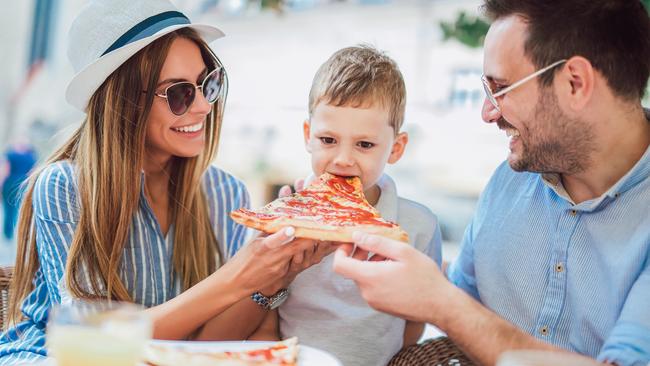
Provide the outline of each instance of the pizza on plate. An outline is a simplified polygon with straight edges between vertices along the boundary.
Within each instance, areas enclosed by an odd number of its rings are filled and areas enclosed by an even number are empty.
[[[241,209],[231,212],[230,216],[237,222],[248,227],[269,233],[277,232],[284,227],[291,226],[296,229],[295,237],[299,237],[325,241],[352,242],[352,232],[357,231],[379,235],[408,243],[408,234],[395,223],[383,219],[375,208],[367,202],[362,188],[361,181],[358,177],[343,177],[325,173],[316,179],[302,191],[277,199],[258,210]]]
[[[186,348],[181,345],[167,345],[163,343],[155,343],[149,344],[145,350],[144,361],[146,365],[155,366],[272,366],[297,366],[298,350],[297,338],[293,337],[266,347],[254,349],[237,351],[219,351],[211,352],[204,350],[199,351]]]

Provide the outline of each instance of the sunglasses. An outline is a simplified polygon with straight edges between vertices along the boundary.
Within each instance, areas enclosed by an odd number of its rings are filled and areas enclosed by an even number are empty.
[[[484,90],[488,99],[495,108],[500,111],[499,104],[497,98],[504,95],[527,82],[553,68],[566,62],[568,60],[559,60],[519,80],[507,87],[499,90],[495,91],[496,87],[493,82],[483,75],[481,78],[483,84]]]
[[[167,103],[172,113],[178,116],[183,115],[190,108],[196,97],[196,90],[200,89],[208,103],[213,104],[219,99],[224,83],[225,72],[223,67],[218,67],[206,75],[201,85],[196,85],[188,81],[177,82],[166,87],[162,93],[154,93],[155,96],[167,99]]]

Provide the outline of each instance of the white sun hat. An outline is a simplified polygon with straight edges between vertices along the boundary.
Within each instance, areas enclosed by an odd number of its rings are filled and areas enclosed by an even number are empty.
[[[180,28],[193,28],[207,43],[224,36],[223,32],[214,26],[203,24],[194,24],[168,0],[91,0],[81,11],[74,20],[69,33],[68,56],[76,73],[68,85],[66,91],[66,100],[79,110],[85,111],[91,97],[112,72],[140,50],[162,36]]]

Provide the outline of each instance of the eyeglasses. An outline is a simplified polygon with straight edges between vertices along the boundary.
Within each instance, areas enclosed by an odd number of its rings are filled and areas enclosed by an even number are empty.
[[[200,86],[187,81],[178,82],[170,85],[164,89],[163,93],[154,93],[156,96],[167,99],[167,103],[172,113],[178,116],[183,115],[191,106],[196,96],[196,90],[200,89],[209,104],[215,103],[219,98],[221,91],[224,86],[225,72],[223,67],[217,67],[206,75]]]
[[[483,74],[481,78],[486,95],[488,99],[495,108],[500,111],[498,103],[497,98],[504,95],[534,78],[555,67],[566,62],[568,60],[564,59],[553,63],[548,66],[541,69],[519,80],[507,87],[496,92],[494,92],[494,86],[492,82],[487,79]]]

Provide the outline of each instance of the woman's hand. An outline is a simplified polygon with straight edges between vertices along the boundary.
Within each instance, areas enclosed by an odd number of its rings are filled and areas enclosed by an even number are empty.
[[[288,273],[293,257],[308,250],[313,251],[313,243],[309,240],[300,239],[294,240],[295,228],[287,227],[269,236],[256,238],[239,250],[235,256],[225,263],[216,275],[227,275],[246,295],[262,289],[268,288],[282,281]]]
[[[303,238],[294,240],[308,248],[301,252],[297,252],[292,259],[288,270],[286,276],[279,281],[266,288],[259,290],[265,295],[271,295],[275,293],[280,289],[288,287],[298,274],[310,267],[321,262],[323,258],[332,253],[338,248],[341,243],[336,243],[328,241],[321,241]],[[279,197],[285,197],[291,195],[292,191],[290,186],[286,185],[279,189]],[[294,188],[297,193],[304,188],[305,182],[303,179],[297,179],[294,184]]]
[[[331,254],[342,244],[328,241],[318,241],[310,239],[295,239],[294,242],[309,243],[309,248],[303,252],[299,252],[293,256],[286,275],[276,282],[264,288],[259,289],[260,292],[266,296],[270,296],[282,289],[288,287],[298,274],[316,264],[320,263],[322,259]]]

